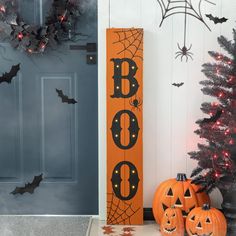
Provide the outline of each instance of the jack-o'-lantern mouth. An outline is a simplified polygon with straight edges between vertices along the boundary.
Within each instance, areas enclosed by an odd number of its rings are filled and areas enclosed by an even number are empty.
[[[164,228],[164,232],[169,233],[174,233],[172,232],[176,231],[176,227],[170,229]]]
[[[194,233],[190,230],[191,235],[189,236],[212,236],[213,234],[213,232],[212,232],[208,234],[204,234],[206,233],[202,234]]]

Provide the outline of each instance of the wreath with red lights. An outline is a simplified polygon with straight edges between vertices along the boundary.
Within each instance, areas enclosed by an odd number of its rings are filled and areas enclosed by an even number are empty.
[[[31,25],[24,22],[23,18],[19,15],[18,10],[18,5],[16,0],[0,0],[0,41],[9,41],[13,48],[22,50],[30,54],[37,53],[41,53],[45,52],[47,48],[55,48],[59,44],[64,41],[76,41],[80,35],[76,31],[76,26],[78,19],[81,14],[80,8],[78,0],[54,0],[45,21],[45,24],[41,26],[35,25]]]

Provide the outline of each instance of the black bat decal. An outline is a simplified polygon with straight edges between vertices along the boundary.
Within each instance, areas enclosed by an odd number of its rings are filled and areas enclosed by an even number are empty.
[[[16,64],[18,65],[13,65],[10,71],[11,72],[7,72],[5,73],[1,76],[0,77],[0,83],[6,82],[7,83],[11,83],[12,80],[17,74],[20,69],[20,64]]]
[[[18,194],[22,194],[21,195],[27,192],[31,194],[33,194],[35,189],[36,188],[38,187],[43,178],[43,174],[42,174],[38,176],[35,176],[32,182],[27,184],[26,183],[24,187],[16,187],[14,191],[13,191],[10,193],[14,195]]]
[[[180,87],[184,85],[184,82],[180,82],[182,83],[174,83],[171,85],[178,87]]]
[[[62,103],[75,104],[78,102],[73,98],[69,98],[68,96],[64,95],[63,91],[61,90],[56,89],[56,91],[58,95],[62,100]]]
[[[223,110],[217,110],[216,114],[209,118],[205,118],[201,121],[202,125],[203,123],[207,123],[214,122],[214,123],[221,117],[222,111]]]
[[[216,17],[213,17],[212,14],[206,14],[206,18],[207,17],[211,20],[216,24],[219,23],[223,23],[227,21],[228,19],[224,17],[220,18]]]

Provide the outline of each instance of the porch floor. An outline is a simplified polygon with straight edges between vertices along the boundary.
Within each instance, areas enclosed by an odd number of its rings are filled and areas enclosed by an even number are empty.
[[[145,221],[144,225],[140,226],[110,226],[110,227],[105,224],[105,221],[102,221],[96,218],[93,218],[90,230],[90,232],[89,236],[102,236],[106,235],[115,236],[161,236],[158,225],[153,221]],[[103,229],[104,225],[107,228]]]

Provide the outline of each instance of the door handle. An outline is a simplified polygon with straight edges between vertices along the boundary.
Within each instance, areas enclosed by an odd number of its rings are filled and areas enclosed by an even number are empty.
[[[95,43],[88,43],[85,45],[70,45],[70,50],[86,50],[88,52],[96,52],[97,50],[97,44]]]

